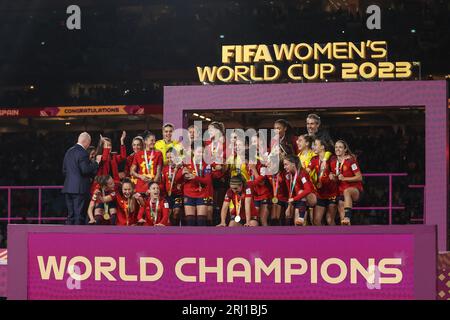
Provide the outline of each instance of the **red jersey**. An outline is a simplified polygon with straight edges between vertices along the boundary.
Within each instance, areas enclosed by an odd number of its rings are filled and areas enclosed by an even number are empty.
[[[254,200],[258,200],[257,201],[269,199],[272,197],[272,191],[269,182],[265,174],[268,169],[259,162],[258,162],[256,166],[257,171],[259,176],[255,177],[253,173],[253,170],[247,169],[250,175],[250,180],[247,184],[251,187],[254,194]]]
[[[195,178],[191,180],[185,180],[183,190],[183,194],[188,197],[197,198],[204,198],[211,197],[212,183],[212,172],[211,165],[208,165],[203,161],[201,165],[192,163],[184,165],[188,170],[195,175]]]
[[[93,186],[94,186],[93,193],[92,191],[92,196],[91,200],[94,201],[95,205],[99,204],[104,203],[99,197],[96,197],[96,200],[94,200],[95,195],[96,191],[100,191],[99,195],[103,198],[107,196],[109,196],[113,199],[110,201],[105,203],[105,204],[106,205],[110,204],[115,201],[116,201],[117,194],[116,190],[102,189],[99,184],[95,182]]]
[[[352,157],[345,159],[342,163],[338,163],[337,157],[331,158],[330,167],[331,171],[336,175],[336,179],[339,174],[341,174],[345,177],[353,177],[356,173],[360,172],[359,165],[356,159]],[[352,187],[357,188],[361,193],[363,190],[362,181],[356,182],[338,181],[337,179],[338,183],[339,195],[342,195],[345,189]]]
[[[117,193],[116,199],[117,209],[117,220],[116,225],[127,226],[133,225],[137,223],[137,214],[139,206],[134,199],[127,199],[124,197],[118,192]],[[131,201],[134,201],[134,210],[130,211]]]
[[[170,167],[169,165],[165,165],[162,170],[162,177],[160,185],[161,195],[167,196],[171,189],[171,195],[179,196],[183,196],[183,186],[184,182],[183,171],[183,167],[175,168],[177,167]]]
[[[103,148],[103,152],[101,161],[100,161],[97,173],[97,176],[106,175],[111,175],[116,183],[120,182],[118,166],[121,162],[125,160],[127,156],[126,153],[126,149],[125,145],[121,145],[120,150],[120,154],[111,154],[111,148]]]
[[[229,189],[227,191],[223,202],[230,202],[233,204],[233,208],[230,208],[230,214],[236,216],[237,208],[239,208],[239,215],[242,219],[246,219],[245,208],[245,199],[250,198],[251,200],[251,217],[258,217],[259,213],[255,206],[253,198],[253,193],[251,188],[245,185],[241,193],[236,193]]]
[[[327,199],[338,196],[338,185],[336,181],[330,180],[329,175],[331,171],[330,167],[331,159],[325,160],[320,160],[320,156],[316,156],[311,159],[308,169],[314,170],[317,174],[317,182],[320,183],[320,188],[316,184],[316,190],[319,198],[323,199]]]
[[[104,148],[101,161],[100,161],[96,176],[109,175],[111,176],[117,185],[120,181],[119,172],[118,167],[119,163],[126,159],[126,147],[123,145],[121,145],[120,154],[115,154],[111,155],[111,148]],[[99,188],[98,183],[94,180],[91,185],[90,191],[92,195],[95,190]]]
[[[272,196],[275,197],[281,201],[283,201],[287,202],[288,200],[288,189],[286,183],[286,176],[285,172],[280,170],[277,174],[273,175],[268,175],[267,178],[272,187]]]
[[[301,169],[296,174],[288,173],[285,174],[286,187],[288,188],[288,197],[293,197],[294,201],[298,201],[302,199],[309,194],[314,191],[314,187],[310,179],[309,174],[305,170]]]
[[[157,150],[145,151],[142,150],[134,155],[133,165],[136,165],[137,170],[136,170],[138,174],[145,175],[152,178],[156,178],[157,169],[158,165],[162,167],[163,161],[163,157],[161,152]],[[148,184],[141,179],[137,179],[136,192],[146,192],[148,189]]]
[[[225,162],[226,144],[224,142],[220,142],[209,140],[205,141],[204,160],[209,163],[211,168],[215,168],[219,165],[224,166]],[[225,183],[226,173],[222,170],[214,170],[211,177],[216,183],[218,179],[220,182]],[[213,197],[214,192],[214,188],[213,183],[207,185],[208,193],[207,197]],[[192,157],[191,160],[192,163]]]
[[[169,205],[161,196],[157,201],[153,202],[149,198],[145,200],[145,205],[139,209],[138,220],[144,219],[145,221],[144,225],[148,226],[152,226],[156,224],[160,224],[167,225],[169,224],[168,220],[169,214]]]

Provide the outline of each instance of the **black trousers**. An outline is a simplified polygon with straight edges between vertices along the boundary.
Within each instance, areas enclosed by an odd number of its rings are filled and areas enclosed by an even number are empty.
[[[68,225],[82,225],[86,224],[87,216],[86,211],[87,213],[87,207],[89,198],[89,194],[70,194],[66,193],[65,196],[66,203],[68,210],[68,215],[66,223]]]

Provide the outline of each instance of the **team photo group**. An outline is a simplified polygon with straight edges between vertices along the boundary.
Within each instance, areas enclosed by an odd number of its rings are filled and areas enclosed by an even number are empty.
[[[148,131],[133,138],[131,145],[132,153],[128,155],[125,143],[126,131],[122,132],[118,153],[112,151],[116,147],[110,138],[101,135],[97,147],[91,146],[91,136],[86,132],[79,134],[78,143],[67,151],[63,162],[64,186],[63,190],[68,210],[67,224],[86,224],[132,226],[212,226],[351,225],[352,207],[360,198],[363,190],[362,175],[357,159],[344,140],[333,140],[325,130],[321,130],[321,120],[317,114],[308,114],[306,121],[306,133],[296,136],[289,122],[283,119],[275,120],[270,139],[260,131],[250,136],[242,134],[243,130],[225,129],[223,122],[208,122],[206,130],[202,133],[202,126],[190,125],[182,138],[176,139],[174,133],[177,129],[170,123],[164,124],[162,130],[163,139],[156,141],[156,135]]]

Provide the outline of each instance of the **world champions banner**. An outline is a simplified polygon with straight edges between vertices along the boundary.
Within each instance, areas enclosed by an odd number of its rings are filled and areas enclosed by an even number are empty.
[[[209,228],[175,228],[113,227],[109,228],[85,227],[56,227],[57,232],[27,232],[27,299],[226,299],[235,300],[288,299],[417,299],[419,287],[417,273],[424,267],[417,261],[422,260],[414,233],[390,233],[388,228],[378,228],[378,232],[370,233],[368,227],[282,228],[241,229]],[[421,274],[422,281],[426,278],[435,282],[435,272],[430,274]],[[433,251],[432,240],[429,246],[420,248]]]

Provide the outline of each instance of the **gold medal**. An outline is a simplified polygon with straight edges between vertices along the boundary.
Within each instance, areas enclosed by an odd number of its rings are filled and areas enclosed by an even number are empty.
[[[278,198],[277,197],[273,197],[272,199],[272,203],[276,204],[277,202],[278,204]]]
[[[110,214],[107,212],[106,211],[103,215],[103,219],[106,220],[110,220]]]

